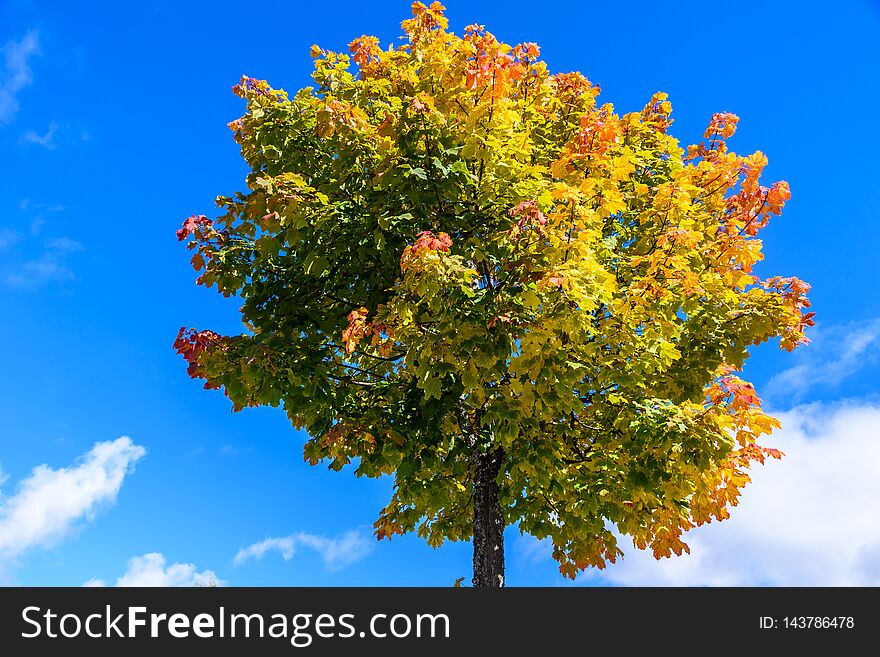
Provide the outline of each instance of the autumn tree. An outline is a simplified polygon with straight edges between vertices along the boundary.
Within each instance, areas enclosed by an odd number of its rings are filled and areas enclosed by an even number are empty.
[[[189,217],[177,235],[188,243],[200,284],[240,298],[245,334],[230,336],[182,328],[175,346],[207,388],[222,388],[236,410],[255,405],[282,406],[295,427],[309,432],[304,458],[337,470],[355,462],[357,476],[394,476],[394,493],[374,524],[379,539],[414,530],[434,547],[446,540],[474,540],[474,586],[504,585],[503,529],[508,525],[553,543],[553,555],[566,577],[620,557],[617,536],[624,534],[659,558],[688,551],[682,534],[696,525],[727,518],[748,478],[749,465],[780,454],[755,442],[779,423],[762,411],[754,387],[739,376],[749,347],[777,337],[786,351],[806,342],[808,285],[795,278],[759,278],[752,268],[762,257],[759,232],[791,195],[785,181],[762,187],[763,153],[739,156],[726,146],[739,120],[730,113],[714,114],[701,142],[684,150],[669,133],[671,106],[664,93],[656,93],[642,110],[618,116],[610,104],[597,104],[598,88],[578,72],[550,74],[535,44],[504,45],[481,25],[468,26],[461,37],[448,31],[442,5],[414,3],[403,45],[382,49],[374,36],[351,41],[349,55],[312,47],[314,85],[291,94],[246,76],[233,90],[247,102],[245,115],[229,125],[248,165],[247,191],[217,198],[219,217]]]

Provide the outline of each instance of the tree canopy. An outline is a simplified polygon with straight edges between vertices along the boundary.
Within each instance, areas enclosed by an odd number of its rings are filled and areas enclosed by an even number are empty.
[[[246,76],[233,90],[247,102],[245,116],[229,124],[250,170],[246,191],[217,198],[219,217],[189,216],[177,236],[188,243],[200,284],[240,298],[245,333],[231,336],[182,328],[175,346],[207,388],[223,388],[236,410],[255,405],[283,406],[294,427],[308,431],[305,459],[338,470],[353,462],[357,476],[394,476],[394,494],[374,524],[379,539],[414,530],[432,545],[473,538],[475,507],[475,454],[494,458],[492,476],[503,523],[553,543],[553,555],[566,577],[590,566],[601,568],[621,555],[616,535],[626,535],[659,558],[688,550],[682,534],[696,525],[727,518],[748,478],[749,465],[781,454],[756,442],[780,424],[762,410],[754,387],[739,375],[750,347],[776,337],[787,351],[806,342],[808,285],[793,277],[758,278],[752,268],[763,257],[759,232],[791,197],[785,181],[762,187],[759,177],[768,160],[760,151],[743,157],[727,148],[739,120],[727,112],[713,115],[701,143],[683,148],[669,132],[672,108],[665,93],[656,93],[641,111],[618,115],[611,104],[598,104],[599,88],[578,72],[550,73],[535,43],[503,44],[481,25],[467,26],[462,37],[448,31],[442,5],[414,3],[402,45],[382,48],[374,36],[356,38],[348,55],[312,47],[314,85],[291,94]]]

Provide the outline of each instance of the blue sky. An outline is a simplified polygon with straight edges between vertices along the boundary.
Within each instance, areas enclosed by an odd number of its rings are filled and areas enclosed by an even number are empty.
[[[63,585],[131,583],[190,584],[213,575],[229,585],[448,585],[470,573],[470,545],[449,544],[435,551],[413,536],[375,543],[369,530],[392,485],[307,466],[302,459],[304,436],[291,430],[282,412],[256,408],[232,415],[227,399],[189,379],[171,344],[180,325],[240,333],[236,304],[194,285],[187,254],[173,235],[186,215],[213,212],[213,198],[242,188],[245,169],[226,124],[244,110],[230,90],[244,72],[290,90],[309,84],[311,44],[339,50],[363,32],[393,42],[409,3],[210,2],[70,3],[7,0],[0,4],[0,285],[3,366],[0,381],[0,584]],[[667,91],[675,109],[673,133],[686,143],[696,141],[714,111],[732,111],[742,118],[731,146],[740,153],[761,149],[770,159],[766,180],[788,180],[794,197],[764,232],[766,259],[758,273],[798,276],[813,284],[814,344],[791,355],[771,344],[755,349],[745,373],[785,425],[770,441],[789,456],[761,470],[730,521],[693,532],[691,557],[659,562],[634,552],[618,567],[578,578],[581,584],[880,584],[880,474],[880,399],[877,394],[880,300],[877,283],[880,204],[878,138],[880,2],[702,3],[487,2],[448,0],[448,15],[454,32],[477,21],[507,42],[536,41],[553,71],[580,70],[602,87],[602,98],[622,112],[640,109],[655,90]],[[547,545],[508,532],[508,583],[518,585],[562,585]]]

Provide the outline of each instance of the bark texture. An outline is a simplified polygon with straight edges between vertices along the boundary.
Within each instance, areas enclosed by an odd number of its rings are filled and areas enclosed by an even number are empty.
[[[505,524],[499,501],[499,488],[497,480],[504,457],[503,450],[497,449],[487,453],[475,452],[471,457],[471,464],[473,479],[473,586],[485,588],[503,587],[505,574],[504,557],[504,533]]]

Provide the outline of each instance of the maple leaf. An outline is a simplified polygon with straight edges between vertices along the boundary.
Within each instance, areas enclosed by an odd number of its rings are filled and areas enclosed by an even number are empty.
[[[791,194],[788,183],[784,181],[781,181],[776,183],[768,190],[766,200],[770,210],[774,214],[780,215],[785,202],[791,198]]]
[[[180,229],[176,231],[176,235],[179,241],[183,241],[193,233],[200,227],[211,228],[213,224],[212,220],[203,215],[192,215],[184,220],[183,225]]]
[[[735,133],[737,125],[739,121],[739,117],[734,114],[728,112],[714,113],[704,135],[707,139],[719,137],[725,139],[730,137]]]
[[[347,353],[352,353],[366,333],[367,329],[366,323],[366,319],[368,312],[367,308],[362,307],[352,311],[348,315],[348,327],[342,332],[342,337]]]

